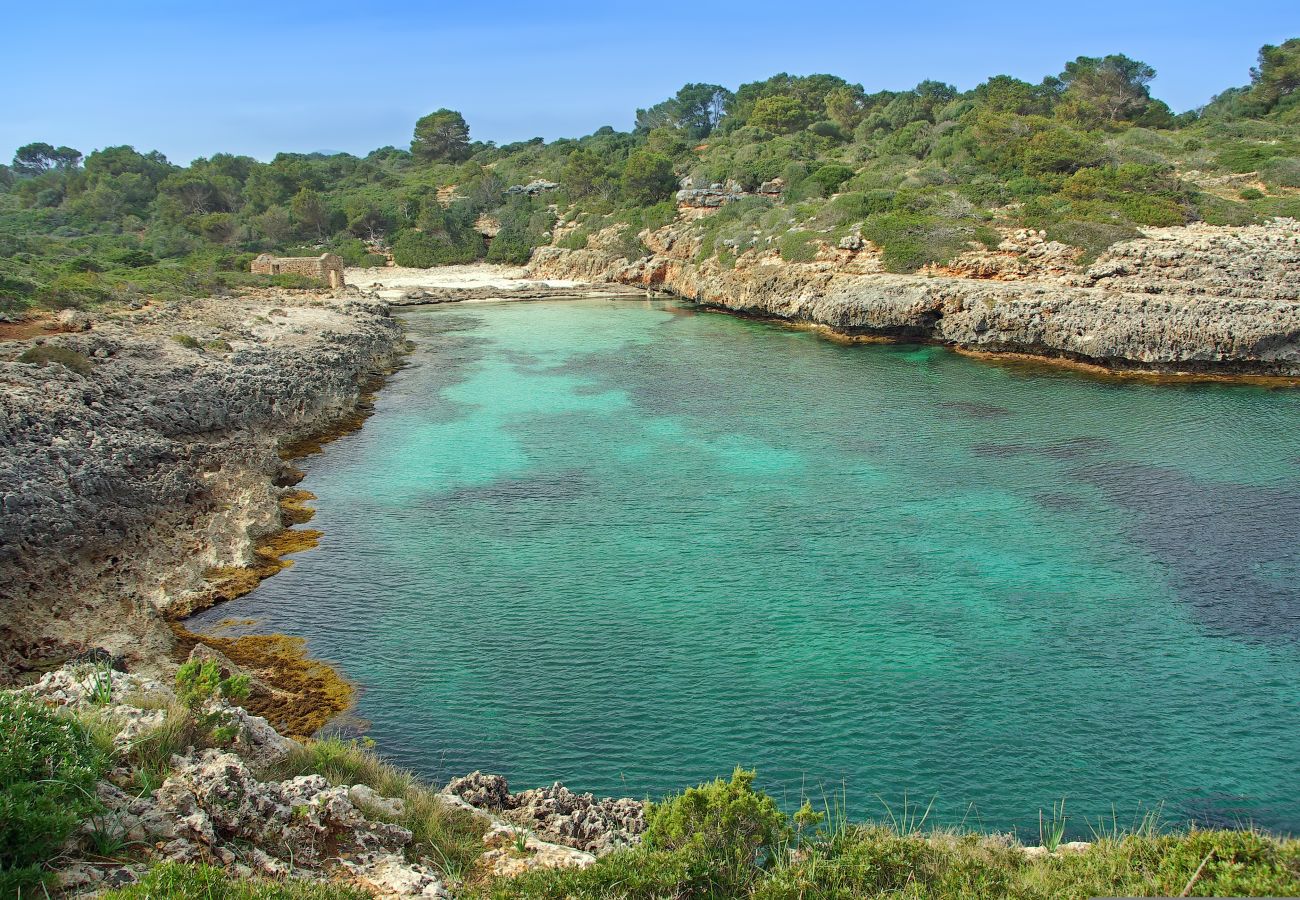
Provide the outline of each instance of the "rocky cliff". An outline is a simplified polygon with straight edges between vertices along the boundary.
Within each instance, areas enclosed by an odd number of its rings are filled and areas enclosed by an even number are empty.
[[[68,318],[72,333],[0,345],[0,676],[94,645],[139,662],[163,660],[172,640],[161,614],[202,596],[205,570],[251,563],[254,540],[281,528],[280,492],[291,476],[277,452],[285,442],[322,429],[353,412],[366,379],[390,366],[402,346],[400,327],[382,304],[298,294],[161,305],[104,316],[95,322],[80,314]]]
[[[699,247],[689,226],[681,222],[641,236],[653,255],[632,262],[601,246],[599,235],[583,250],[539,248],[528,269],[534,277],[603,280],[660,288],[702,304],[744,314],[823,325],[848,335],[871,335],[939,342],[971,350],[1024,353],[1090,363],[1110,368],[1176,372],[1300,376],[1300,222],[1281,218],[1265,225],[1233,228],[1201,225],[1148,230],[1142,238],[1114,245],[1091,266],[1077,265],[1078,250],[1046,241],[1041,232],[1007,232],[996,250],[971,249],[947,266],[905,276],[883,272],[878,250],[855,234],[822,248],[814,262],[786,263],[775,250],[745,252],[729,268],[716,259],[698,260]]]

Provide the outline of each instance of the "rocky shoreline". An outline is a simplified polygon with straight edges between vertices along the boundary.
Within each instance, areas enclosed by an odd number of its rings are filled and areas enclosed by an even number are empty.
[[[241,877],[292,878],[353,885],[379,898],[445,898],[451,896],[445,861],[421,857],[410,827],[407,804],[420,803],[478,842],[477,878],[506,878],[537,868],[586,867],[600,855],[637,843],[645,827],[644,803],[575,794],[559,784],[511,795],[504,778],[475,772],[450,782],[440,791],[416,784],[372,760],[377,771],[404,790],[379,791],[363,781],[328,779],[319,773],[293,774],[310,765],[310,751],[230,700],[215,695],[188,712],[171,686],[161,680],[92,662],[66,664],[17,693],[89,723],[107,735],[120,762],[99,783],[95,795],[103,811],[70,836],[56,871],[58,891],[68,895],[92,895],[104,888],[135,882],[156,862],[215,862]],[[128,762],[141,746],[180,721],[219,720],[231,736],[218,742],[193,733],[166,761],[155,788],[140,790],[140,772]],[[135,847],[131,860],[105,858],[93,848],[106,843]],[[220,662],[223,677],[241,674],[224,661]],[[205,650],[195,659],[222,660]]]
[[[769,319],[828,327],[839,334],[934,342],[972,351],[1020,354],[1097,366],[1107,370],[1300,378],[1300,221],[1278,218],[1265,225],[1240,227],[1198,225],[1147,230],[1143,238],[1116,244],[1090,265],[1077,264],[1078,251],[1046,240],[1040,232],[1007,232],[997,250],[972,249],[945,267],[908,275],[884,273],[879,250],[856,234],[822,245],[814,262],[786,263],[775,250],[746,251],[728,267],[715,258],[699,260],[698,238],[680,222],[640,236],[653,255],[632,261],[605,247],[602,234],[591,237],[587,249],[538,248],[528,270],[534,278],[609,281],[664,290],[708,307]]]
[[[418,858],[399,797],[383,797],[364,783],[336,786],[317,774],[280,778],[277,768],[308,752],[291,734],[309,735],[341,710],[328,693],[338,674],[304,655],[300,640],[275,634],[229,638],[192,634],[180,620],[187,614],[246,590],[284,565],[277,555],[314,544],[315,532],[295,527],[311,517],[291,461],[360,426],[373,394],[407,349],[401,325],[377,295],[350,289],[341,297],[289,291],[62,317],[59,332],[0,344],[0,473],[7,488],[0,497],[0,600],[7,615],[0,627],[0,682],[20,683],[46,674],[17,692],[107,731],[116,753],[127,758],[183,720],[216,718],[234,735],[227,743],[200,738],[170,757],[157,789],[138,791],[140,772],[118,765],[99,785],[96,798],[103,811],[69,839],[56,876],[60,894],[81,895],[136,881],[152,863],[213,861],[240,875],[350,884],[380,898],[450,897],[442,860]],[[635,843],[645,825],[642,801],[577,795],[560,784],[512,793],[504,777],[474,772],[450,782],[439,794],[420,786],[420,796],[481,838],[478,877],[507,878],[531,869],[589,865],[606,852]],[[222,677],[248,678],[248,695],[239,703],[215,696],[188,713],[169,682],[180,661],[215,664]],[[285,711],[286,687],[236,654],[249,641],[271,641],[268,653],[312,682],[298,699],[321,708]],[[137,847],[136,862],[109,862],[93,849],[105,841]],[[249,709],[271,709],[280,720],[308,724],[288,733]],[[471,299],[477,288],[466,286],[454,299]]]
[[[176,640],[168,621],[222,597],[221,577],[258,566],[312,537],[283,527],[303,519],[280,504],[300,475],[280,457],[282,447],[363,416],[366,388],[394,365],[405,348],[401,327],[383,303],[356,294],[339,298],[300,292],[269,292],[260,296],[210,299],[67,318],[71,333],[0,344],[0,534],[5,535],[0,555],[0,677],[10,680],[93,647],[121,657],[135,669],[167,664]]]

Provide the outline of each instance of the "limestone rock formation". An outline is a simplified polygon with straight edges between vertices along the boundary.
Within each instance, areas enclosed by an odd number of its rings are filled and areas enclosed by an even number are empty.
[[[886,275],[866,259],[871,248],[854,244],[820,253],[813,263],[786,263],[772,251],[748,250],[728,269],[711,260],[695,263],[695,243],[675,224],[642,238],[656,255],[631,261],[611,250],[538,248],[529,267],[534,277],[602,280],[660,288],[700,303],[745,314],[823,325],[844,333],[936,341],[968,349],[1059,357],[1113,368],[1178,372],[1300,376],[1300,221],[1279,218],[1265,225],[1240,228],[1205,226],[1148,230],[1145,238],[1117,244],[1085,270],[1072,263],[1073,250],[1029,232],[1009,234],[996,252],[971,250],[945,269],[910,275]]]
[[[645,829],[645,811],[643,802],[627,798],[616,799],[610,798],[596,799],[591,793],[575,794],[559,782],[547,787],[511,794],[505,777],[476,771],[448,783],[445,792],[460,798],[473,807],[500,813],[504,819],[531,829],[547,840],[598,855],[637,842]]]
[[[283,468],[276,449],[284,442],[321,429],[354,411],[364,381],[387,368],[401,349],[401,329],[382,304],[298,294],[164,304],[100,317],[89,331],[0,344],[0,666],[0,678],[37,660],[72,656],[91,644],[134,663],[165,657],[172,638],[159,613],[204,588],[204,569],[249,564],[255,539],[280,528],[277,482]]]

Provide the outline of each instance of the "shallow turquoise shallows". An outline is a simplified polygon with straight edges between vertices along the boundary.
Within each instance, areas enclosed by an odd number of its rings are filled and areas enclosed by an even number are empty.
[[[252,616],[260,629],[302,634],[361,687],[357,712],[388,756],[431,777],[494,770],[520,788],[561,779],[579,791],[653,797],[746,765],[785,803],[843,792],[855,817],[933,800],[932,821],[1038,834],[1038,813],[1066,797],[1072,834],[1115,812],[1121,825],[1161,803],[1166,820],[1236,823],[1300,832],[1300,392],[1236,386],[1108,383],[1054,370],[979,363],[931,346],[838,345],[805,333],[654,301],[579,301],[429,307],[405,314],[418,350],[383,391],[365,428],[306,462],[323,541],[249,596],[202,615],[199,625]]]

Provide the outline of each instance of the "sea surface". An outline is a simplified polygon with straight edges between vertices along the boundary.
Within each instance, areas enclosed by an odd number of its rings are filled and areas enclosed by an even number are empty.
[[[1087,837],[1089,823],[1129,825],[1154,808],[1169,822],[1244,824],[1300,833],[1300,391],[1243,386],[1106,382],[1054,369],[973,361],[937,347],[835,344],[811,334],[653,300],[583,300],[438,306],[403,313],[417,350],[381,394],[366,427],[305,462],[323,541],[246,597],[200,615],[197,626],[252,616],[258,630],[298,633],[360,686],[357,713],[388,757],[435,779],[478,769],[506,774],[515,790],[559,780],[580,791],[653,798],[746,765],[785,805],[841,797],[856,817],[929,809],[929,821],[1038,835],[1038,813],[1065,799],[1071,834]]]

